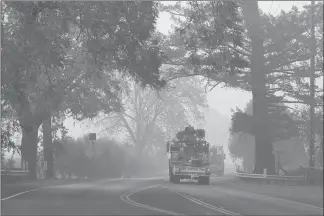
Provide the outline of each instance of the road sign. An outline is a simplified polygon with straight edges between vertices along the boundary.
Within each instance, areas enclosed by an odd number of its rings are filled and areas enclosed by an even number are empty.
[[[96,133],[89,133],[89,140],[94,141],[92,140],[96,140]]]

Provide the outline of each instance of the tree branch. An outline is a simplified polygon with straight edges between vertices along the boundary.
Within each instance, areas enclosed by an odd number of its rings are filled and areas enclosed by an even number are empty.
[[[119,115],[125,126],[127,130],[134,142],[135,144],[137,140],[137,139],[134,134],[134,133],[129,125],[127,121],[123,115],[124,114],[119,114]]]

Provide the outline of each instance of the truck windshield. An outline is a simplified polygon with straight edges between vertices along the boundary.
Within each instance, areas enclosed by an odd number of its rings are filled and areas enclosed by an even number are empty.
[[[172,155],[172,160],[175,161],[180,161],[184,162],[192,160],[196,160],[208,162],[208,150],[207,150],[200,145],[189,145],[183,144],[178,147],[180,148],[170,148],[174,150],[176,150],[171,153]]]

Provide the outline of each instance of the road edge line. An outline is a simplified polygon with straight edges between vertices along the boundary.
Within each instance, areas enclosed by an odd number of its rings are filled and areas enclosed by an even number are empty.
[[[172,189],[166,185],[160,185],[163,187],[170,190],[179,195],[189,200],[190,201],[202,206],[210,209],[227,215],[236,216],[240,216],[240,214],[234,212],[221,208],[215,206],[197,199],[189,195],[185,194],[184,194],[180,192],[175,189],[172,188]]]
[[[24,194],[39,190],[42,188],[36,188],[38,189],[34,189],[26,191],[21,192],[10,196],[9,197],[1,198],[1,201],[3,201],[16,197],[21,195]]]
[[[90,182],[76,182],[78,183],[66,184],[56,185],[52,185],[44,187],[37,188],[25,191],[20,192],[9,196],[4,198],[1,198],[1,201],[9,200],[10,199],[24,194],[40,190],[45,189],[53,188],[62,186],[71,185],[76,185],[84,183],[92,183]],[[93,182],[95,182],[94,180]]]

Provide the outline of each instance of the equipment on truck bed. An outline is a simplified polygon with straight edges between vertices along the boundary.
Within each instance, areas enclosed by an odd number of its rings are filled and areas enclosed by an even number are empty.
[[[173,139],[171,142],[167,142],[167,151],[169,155],[169,171],[170,181],[175,183],[180,182],[181,179],[193,179],[198,180],[198,184],[209,184],[210,180],[209,148],[209,143],[205,139],[205,131],[202,129],[195,129],[191,126],[187,126],[184,131],[181,131],[176,134],[177,139]]]
[[[223,146],[212,146],[210,149],[210,163],[211,173],[215,175],[222,176],[224,175],[224,170],[225,166],[224,164],[225,156],[223,148]]]

